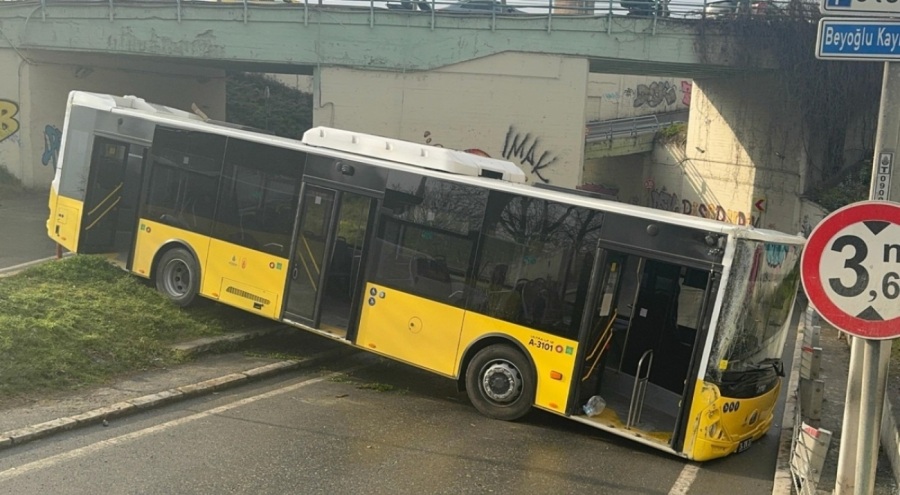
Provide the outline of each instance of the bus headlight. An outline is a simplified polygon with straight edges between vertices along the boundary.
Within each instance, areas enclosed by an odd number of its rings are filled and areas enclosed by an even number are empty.
[[[713,439],[718,439],[721,435],[721,431],[719,427],[719,422],[717,421],[708,426],[706,430],[706,434],[708,438]]]
[[[759,418],[759,410],[755,410],[748,416],[747,421],[747,425],[750,426],[754,425]]]

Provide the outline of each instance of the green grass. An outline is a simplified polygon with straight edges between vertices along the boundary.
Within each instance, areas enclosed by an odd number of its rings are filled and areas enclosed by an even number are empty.
[[[169,344],[256,326],[267,321],[248,313],[221,305],[209,303],[186,309],[179,308],[167,301],[146,282],[112,265],[102,258],[90,256],[73,256],[63,260],[40,265],[13,276],[0,279],[0,407],[9,400],[39,397],[49,392],[69,390],[106,382],[116,375],[172,365],[183,359],[170,349]]]

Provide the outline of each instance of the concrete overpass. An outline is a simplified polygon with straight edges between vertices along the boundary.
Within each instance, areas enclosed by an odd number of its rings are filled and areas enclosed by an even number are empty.
[[[790,102],[776,101],[780,93],[772,54],[734,49],[741,43],[715,28],[723,23],[674,18],[640,18],[617,15],[573,15],[570,7],[511,16],[463,15],[382,9],[369,2],[338,6],[271,3],[228,3],[168,1],[0,2],[0,103],[8,123],[0,132],[0,160],[30,187],[41,187],[52,177],[53,139],[61,127],[66,91],[76,89],[132,94],[185,109],[195,102],[213,118],[224,118],[224,69],[314,75],[315,123],[383,134],[462,149],[475,148],[520,163],[531,179],[572,187],[588,185],[615,186],[622,200],[740,223],[750,223],[796,232],[802,219],[799,199],[807,162],[798,123]],[[584,132],[593,73],[685,78],[678,92],[691,108],[687,146],[662,147],[650,157],[584,159]],[[641,90],[638,84],[622,81],[614,92],[618,99]],[[678,81],[666,79],[657,86],[669,91]]]
[[[248,2],[227,3],[167,1],[95,1],[44,0],[0,3],[0,24],[5,44],[24,52],[41,51],[138,56],[257,72],[312,73],[313,68],[324,65],[391,71],[425,71],[505,52],[552,54],[588,59],[591,72],[651,75],[675,75],[696,78],[773,68],[771,58],[764,55],[738,68],[733,51],[734,39],[695,19],[626,17],[619,15],[571,15],[535,8],[538,13],[507,16],[438,14],[384,9],[364,0],[341,6],[319,6],[302,3]]]

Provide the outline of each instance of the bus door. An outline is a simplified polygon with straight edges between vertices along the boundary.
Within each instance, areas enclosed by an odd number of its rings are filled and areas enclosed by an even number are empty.
[[[365,245],[370,222],[374,212],[374,198],[360,193],[335,189],[306,183],[301,194],[300,217],[296,234],[285,303],[285,318],[309,325],[342,338],[348,338],[348,329],[352,328],[358,304]]]
[[[587,338],[587,351],[583,365],[581,387],[578,395],[580,404],[585,404],[591,396],[600,395],[613,415],[615,426],[643,432],[653,438],[669,443],[680,437],[678,430],[682,404],[689,404],[688,396],[693,390],[693,362],[698,341],[697,337],[706,297],[709,272],[672,263],[608,250],[605,256]]]
[[[137,207],[140,194],[142,172],[146,147],[97,136],[94,143],[82,220],[82,231],[79,237],[78,251],[84,253],[114,253],[118,261],[130,269],[131,255],[137,224]]]

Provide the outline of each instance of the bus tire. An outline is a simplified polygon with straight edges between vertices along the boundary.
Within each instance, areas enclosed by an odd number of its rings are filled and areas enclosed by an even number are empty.
[[[183,248],[174,248],[167,251],[160,257],[155,270],[155,279],[157,290],[167,297],[173,303],[181,307],[186,307],[193,303],[199,291],[200,273],[199,266],[190,252]]]
[[[518,350],[509,345],[496,344],[484,348],[477,352],[470,362],[466,370],[466,388],[469,399],[478,411],[490,418],[507,421],[517,420],[529,412],[534,402],[536,385],[535,375],[527,358]]]

